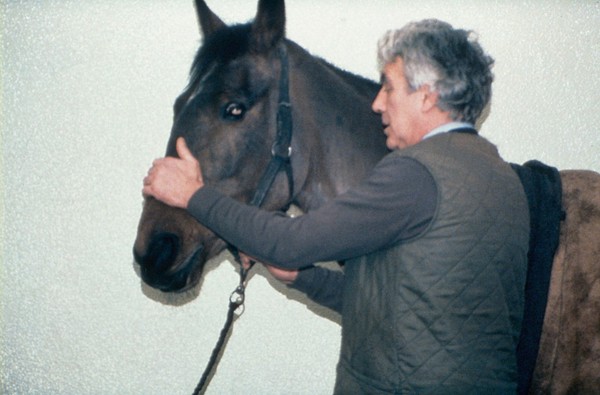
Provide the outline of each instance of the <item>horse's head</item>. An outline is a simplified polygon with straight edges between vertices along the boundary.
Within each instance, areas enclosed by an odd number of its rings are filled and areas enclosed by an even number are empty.
[[[244,25],[227,26],[200,0],[196,0],[196,6],[199,22],[204,39],[192,66],[189,83],[174,105],[174,121],[166,152],[166,156],[176,156],[175,142],[178,137],[184,137],[191,150],[201,163],[205,182],[234,198],[246,202],[250,200],[263,170],[270,158],[271,146],[276,134],[276,119],[280,65],[278,48],[284,40],[285,14],[283,0],[260,0],[255,21]],[[209,230],[201,226],[183,210],[169,207],[151,198],[146,198],[134,248],[135,259],[140,264],[142,280],[154,288],[169,292],[183,291],[192,287],[198,282],[206,261],[224,249],[225,243]],[[273,209],[288,199],[285,183],[280,181],[271,191],[266,206]]]

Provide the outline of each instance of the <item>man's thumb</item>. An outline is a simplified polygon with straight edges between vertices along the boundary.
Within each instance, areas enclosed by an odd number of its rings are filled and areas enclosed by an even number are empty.
[[[186,160],[195,160],[195,158],[188,148],[184,138],[183,137],[179,137],[176,142],[176,149],[178,154],[181,159]]]

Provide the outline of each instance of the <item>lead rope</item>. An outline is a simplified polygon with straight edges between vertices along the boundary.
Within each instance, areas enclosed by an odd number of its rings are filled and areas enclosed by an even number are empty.
[[[254,263],[253,261],[248,269],[244,269],[241,263],[237,250],[234,250],[235,259],[240,265],[240,279],[237,288],[230,294],[229,305],[225,323],[222,329],[218,340],[212,352],[210,359],[200,380],[193,393],[193,395],[203,394],[208,380],[211,376],[221,353],[224,344],[231,330],[235,316],[235,312],[239,307],[243,307],[245,299],[246,278]],[[241,313],[238,314],[237,317],[241,316],[245,310],[242,309]]]

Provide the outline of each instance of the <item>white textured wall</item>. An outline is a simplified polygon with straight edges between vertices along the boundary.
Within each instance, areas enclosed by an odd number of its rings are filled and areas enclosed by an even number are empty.
[[[162,155],[170,127],[172,101],[183,87],[199,38],[192,1],[2,1],[2,224],[0,393],[12,394],[191,394],[207,361],[225,317],[227,299],[237,280],[233,265],[224,261],[208,274],[199,293],[172,299],[144,288],[133,267],[131,250],[141,209],[140,182],[153,158]],[[398,27],[410,20],[433,16],[479,32],[483,44],[497,60],[493,107],[481,133],[496,142],[507,160],[518,162],[536,158],[561,168],[586,168],[600,171],[600,111],[596,110],[600,97],[600,3],[596,1],[410,1],[375,0],[367,1],[288,1],[288,35],[311,51],[357,73],[375,78],[375,41],[386,29]],[[209,394],[327,394],[333,387],[340,332],[337,324],[272,288],[263,273],[253,276],[248,289],[246,312],[237,323]],[[208,1],[227,22],[243,22],[254,16],[254,1]]]

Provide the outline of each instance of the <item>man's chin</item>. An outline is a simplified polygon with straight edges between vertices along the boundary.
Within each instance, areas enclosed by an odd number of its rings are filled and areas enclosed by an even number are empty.
[[[401,148],[398,142],[396,141],[395,141],[388,136],[387,140],[386,141],[386,145],[389,150],[395,150]]]

